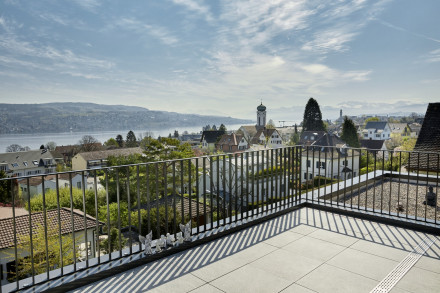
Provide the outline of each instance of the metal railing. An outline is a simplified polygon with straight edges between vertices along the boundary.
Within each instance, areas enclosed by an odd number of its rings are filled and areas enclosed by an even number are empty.
[[[55,182],[45,180],[48,174],[0,179],[0,191],[10,204],[12,217],[0,220],[9,231],[2,231],[2,238],[10,238],[0,241],[2,256],[2,275],[3,291],[18,290],[71,274],[133,256],[142,257],[145,245],[139,242],[139,235],[144,236],[152,231],[152,246],[167,246],[159,240],[164,237],[169,240],[168,248],[178,245],[181,231],[179,224],[190,223],[194,241],[198,235],[209,237],[211,231],[230,225],[236,225],[305,203],[310,203],[374,214],[439,226],[438,204],[439,167],[440,153],[395,152],[349,148],[297,146],[275,149],[165,161],[143,163],[86,170],[55,173]],[[86,184],[92,181],[91,187]]]

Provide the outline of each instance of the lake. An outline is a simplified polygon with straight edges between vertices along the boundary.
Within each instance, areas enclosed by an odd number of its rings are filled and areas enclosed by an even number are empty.
[[[0,135],[0,153],[6,152],[6,147],[12,144],[18,144],[24,147],[28,146],[32,149],[38,149],[43,144],[53,141],[59,146],[77,144],[80,139],[85,135],[90,135],[94,137],[102,143],[113,137],[114,139],[118,134],[122,134],[124,141],[129,130],[125,130],[123,131],[101,131],[79,132],[53,133],[17,134],[4,134]],[[168,136],[170,132],[173,136],[175,129],[181,134],[185,131],[198,133],[202,130],[202,126],[195,126],[193,127],[178,127],[152,131],[147,129],[141,130],[133,130],[136,136],[136,137],[145,136],[145,133],[152,133],[152,137],[164,136]],[[236,125],[226,125],[228,130],[236,130],[242,125],[238,124]]]

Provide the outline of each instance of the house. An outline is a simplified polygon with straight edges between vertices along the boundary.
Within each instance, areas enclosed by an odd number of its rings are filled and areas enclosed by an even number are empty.
[[[386,122],[368,121],[364,129],[361,133],[361,137],[364,139],[381,140],[387,140],[391,138],[391,130],[388,122]]]
[[[388,124],[390,128],[391,134],[402,136],[410,136],[411,130],[408,125],[408,123],[388,123]]]
[[[300,144],[304,146],[301,156],[301,182],[311,180],[316,176],[338,179],[348,179],[359,175],[359,151],[353,150],[347,147],[346,143],[336,136],[331,135],[324,131],[304,131],[302,134]]]
[[[268,129],[264,128],[257,131],[256,135],[252,138],[251,143],[254,144],[258,144],[263,145],[267,148],[279,148],[283,146],[282,141],[281,135],[279,133],[276,129]]]
[[[137,155],[135,154],[143,155],[143,150],[137,146],[133,148],[127,148],[107,150],[88,152],[79,153],[72,158],[72,170],[98,169],[103,168],[101,167],[106,167],[108,157],[112,156],[116,157],[121,156],[127,157],[131,155]]]
[[[26,179],[26,178],[18,181],[19,186],[21,190],[24,199],[28,199],[29,194],[31,198],[35,195],[42,194],[43,190],[43,180],[44,182],[44,188],[45,192],[52,189],[56,189],[57,184],[56,181],[56,175],[48,175],[42,176],[33,177]],[[70,187],[70,183],[73,187],[82,189],[82,178],[81,174],[64,173],[60,173],[58,176],[58,187],[61,188]],[[85,187],[87,190],[87,179],[84,180]]]
[[[79,247],[86,247],[85,234],[87,234],[87,253],[90,258],[95,257],[97,252],[96,243],[96,235],[97,223],[96,219],[86,214],[86,221],[84,218],[84,213],[79,210],[73,210],[73,216],[69,208],[61,208],[58,213],[58,209],[46,211],[47,226],[59,228],[59,222],[61,225],[61,235],[69,235],[75,232],[76,241],[80,254],[80,258],[85,258],[86,250]],[[11,217],[0,219],[0,263],[1,285],[8,284],[8,277],[14,276],[13,273],[15,269],[14,228],[14,219]],[[33,238],[38,226],[44,226],[44,220],[43,212],[37,212],[31,214],[30,220],[28,214],[15,217],[15,235],[30,235],[29,223],[32,223]],[[18,258],[30,257],[31,251],[26,251],[18,250]],[[104,223],[98,222],[98,227]],[[58,216],[60,220],[58,223]]]
[[[65,164],[71,164],[71,161],[74,155],[76,155],[80,150],[80,146],[76,145],[68,145],[64,146],[56,146],[55,151],[60,154],[62,155],[63,159]]]
[[[421,130],[422,125],[418,123],[413,123],[409,125],[410,133],[411,138],[418,138],[419,134]]]
[[[369,151],[368,152],[374,155],[375,153],[377,158],[382,158],[383,155],[386,161],[389,158],[389,154],[388,150],[386,146],[385,140],[372,140],[366,139],[368,140],[360,140],[360,142],[361,148],[365,148]]]
[[[288,126],[284,126],[286,127],[276,127],[276,129],[281,137],[282,140],[284,144],[288,144],[291,140],[292,138],[295,134],[295,127],[298,134],[299,133],[302,131],[302,127]]]
[[[238,135],[234,133],[230,134],[225,134],[221,137],[216,146],[216,149],[220,151],[226,152],[233,153],[241,151],[244,151],[249,148],[249,146],[243,135]]]
[[[251,125],[241,126],[238,130],[240,134],[243,134],[244,138],[247,140],[248,144],[252,144],[252,142],[253,138],[257,135],[258,131],[264,129],[266,126],[266,106],[264,106],[261,101],[261,104],[257,106],[257,124],[255,125]]]
[[[216,147],[215,145],[222,135],[226,133],[224,131],[214,130],[210,130],[208,131],[203,131],[200,141],[202,144],[202,149],[208,150],[211,151],[215,149]]]
[[[16,177],[32,175],[39,174],[44,174],[55,173],[57,164],[63,162],[62,156],[56,152],[45,149],[40,149],[36,150],[4,153],[0,154],[0,170],[5,171],[8,177]]]
[[[438,172],[440,157],[440,103],[429,103],[423,122],[421,129],[414,148],[414,152],[409,159],[409,164],[408,168],[411,170],[417,170]]]

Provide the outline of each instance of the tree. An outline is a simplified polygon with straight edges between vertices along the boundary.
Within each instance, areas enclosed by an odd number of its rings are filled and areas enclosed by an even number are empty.
[[[79,250],[75,251],[78,255],[74,256],[72,248],[74,243],[71,235],[67,235],[61,236],[61,244],[58,229],[58,225],[47,225],[47,238],[44,236],[46,235],[44,225],[37,224],[32,230],[32,241],[33,259],[27,256],[18,260],[17,273],[18,279],[22,279],[32,274],[32,264],[34,268],[35,275],[45,273],[47,268],[47,259],[49,264],[49,268],[53,269],[65,266],[73,263],[74,259],[79,258]],[[23,235],[19,234],[17,237],[17,247],[18,251],[28,252],[30,256],[31,249],[30,234]],[[48,222],[56,220],[54,219],[47,219]],[[47,254],[46,253],[46,240],[48,249]],[[11,281],[15,280],[15,275],[13,277]]]
[[[369,117],[371,118],[367,118],[365,121],[365,126],[368,122],[372,121],[370,122],[378,122],[381,120],[377,117]]]
[[[356,148],[360,147],[359,139],[358,137],[356,128],[352,120],[346,116],[345,115],[344,120],[342,127],[342,132],[341,139],[345,141],[350,147],[354,147]]]
[[[54,151],[57,145],[55,142],[51,141],[49,142],[47,142],[45,148],[51,151]]]
[[[89,152],[99,150],[99,141],[94,137],[90,135],[84,135],[82,138],[78,143],[80,146],[81,151],[85,152]]]
[[[300,139],[300,136],[298,132],[297,132],[293,134],[290,141],[291,145],[295,145],[299,143]]]
[[[325,129],[324,124],[322,120],[322,116],[318,102],[313,98],[310,98],[307,103],[305,109],[303,121],[303,131],[324,131]]]
[[[297,124],[295,123],[294,129],[294,133],[297,134],[298,133]]]
[[[6,147],[6,152],[17,152],[26,150],[20,145],[18,144],[12,144]]]
[[[40,149],[44,150],[45,148],[46,147],[42,144],[40,147]]]
[[[10,196],[10,192],[11,180],[2,180],[4,181],[0,181],[0,201],[1,203],[5,203],[11,199]],[[0,179],[4,178],[8,178],[7,177],[6,173],[2,170],[0,170]]]
[[[138,143],[135,135],[133,131],[131,130],[127,133],[126,140],[126,147],[134,147],[138,146]]]
[[[119,147],[123,147],[124,143],[124,141],[122,135],[118,134],[116,137],[116,141],[119,146]]]
[[[119,145],[117,141],[115,141],[117,140],[113,138],[109,138],[104,144],[105,146],[110,147],[119,147]]]
[[[217,129],[216,125],[213,125],[211,130],[216,131]]]
[[[226,132],[227,131],[226,126],[222,123],[219,128],[219,132],[220,131]]]
[[[266,128],[269,129],[275,129],[275,124],[273,120],[271,118],[266,125]]]
[[[176,129],[174,132],[174,138],[178,138],[179,137],[179,133]]]

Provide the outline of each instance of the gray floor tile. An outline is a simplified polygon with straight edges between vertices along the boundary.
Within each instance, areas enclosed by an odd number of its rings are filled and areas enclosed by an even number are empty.
[[[440,274],[425,270],[415,267],[414,267],[397,283],[396,287],[408,291],[416,293],[430,292],[440,292]]]
[[[290,232],[285,232],[275,236],[269,238],[265,240],[264,239],[264,243],[280,248],[286,245],[303,237],[305,235],[293,232],[292,232],[288,231]]]
[[[291,285],[279,293],[311,293],[316,292],[304,287],[297,284],[293,284]]]
[[[156,287],[151,288],[147,287],[136,288],[135,291],[140,292],[153,292],[151,293],[160,292],[165,292],[163,293],[174,292],[178,293],[181,292],[187,292],[195,289],[205,284],[206,283],[195,276],[188,274],[178,278],[171,281],[173,282],[167,282]]]
[[[202,286],[188,292],[195,293],[221,293],[225,291],[222,291],[209,284],[206,284]],[[171,290],[170,292],[172,292]]]
[[[330,292],[345,293],[343,292],[351,293],[355,292],[359,293],[364,292],[369,292],[377,285],[377,281],[370,279],[348,271],[332,266],[324,264],[311,273],[296,282],[296,283],[307,288],[309,288],[317,292]]]
[[[394,269],[397,266],[398,262],[356,250],[348,248],[327,262],[328,264],[339,267],[339,268],[362,275],[366,277],[380,281],[388,275],[390,271]]]
[[[278,292],[287,287],[291,282],[272,274],[249,265],[247,265],[237,270],[230,273],[211,282],[212,285],[226,292],[231,293],[235,292],[240,293],[251,292],[249,293],[260,292],[265,293]]]
[[[345,249],[345,247],[335,244],[319,239],[306,236],[298,240],[287,245],[282,248],[283,249],[296,254],[307,256],[307,257],[322,261],[326,261],[328,260]]]
[[[339,245],[347,247],[350,246],[361,239],[362,239],[362,235],[356,235],[356,237],[350,236],[343,234],[335,232],[320,229],[316,231],[309,234],[308,237],[313,237]]]
[[[293,282],[310,272],[317,267],[322,264],[322,261],[295,254],[285,250],[277,250],[249,264],[251,266],[256,267],[262,270],[285,279],[289,281]]]
[[[364,240],[360,240],[352,245],[350,248],[358,250],[372,254],[378,256],[390,259],[399,262],[409,254],[413,250],[409,247],[406,247],[406,249],[402,249],[400,245],[398,247],[393,243],[391,243],[395,246],[390,246],[383,244],[376,243],[369,241]]]
[[[422,256],[415,265],[415,267],[434,272],[440,274],[440,258],[436,258],[424,256]]]

